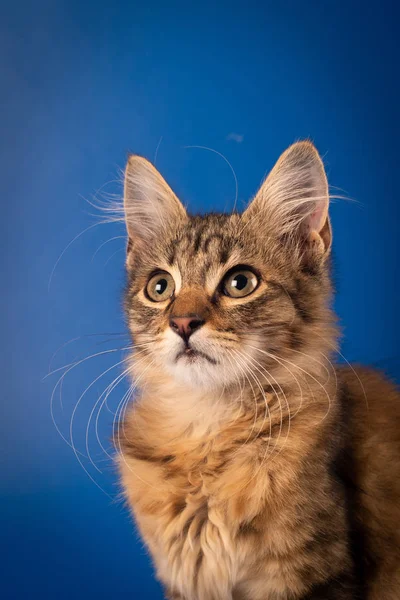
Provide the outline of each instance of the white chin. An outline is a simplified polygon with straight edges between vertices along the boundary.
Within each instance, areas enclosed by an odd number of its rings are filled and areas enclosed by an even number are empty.
[[[217,365],[211,363],[205,358],[201,356],[196,356],[192,357],[183,355],[173,362],[168,365],[168,370],[179,382],[198,388],[215,388],[223,385],[223,375]]]

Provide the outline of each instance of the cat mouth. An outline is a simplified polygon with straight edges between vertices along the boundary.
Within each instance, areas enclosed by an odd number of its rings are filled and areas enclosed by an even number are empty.
[[[177,354],[176,361],[178,361],[181,359],[186,359],[190,363],[194,363],[201,359],[204,359],[211,363],[211,364],[216,365],[217,361],[211,357],[204,353],[189,346]]]

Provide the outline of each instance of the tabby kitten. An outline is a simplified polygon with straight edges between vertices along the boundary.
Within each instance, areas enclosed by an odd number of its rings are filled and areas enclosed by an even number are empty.
[[[374,371],[332,366],[331,359],[337,344],[336,320],[330,308],[331,292],[329,259],[332,237],[328,211],[328,186],[322,162],[313,144],[300,141],[283,154],[244,213],[190,216],[154,166],[144,159],[133,155],[127,163],[125,182],[125,212],[128,235],[126,312],[135,347],[130,364],[139,393],[117,434],[122,484],[143,539],[148,547],[167,598],[186,600],[398,600],[400,596],[400,398],[395,388]]]

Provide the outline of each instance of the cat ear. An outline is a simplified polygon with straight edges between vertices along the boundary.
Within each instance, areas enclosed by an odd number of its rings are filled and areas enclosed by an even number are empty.
[[[268,231],[274,232],[283,239],[301,239],[302,243],[310,244],[318,254],[327,254],[330,248],[332,237],[328,213],[329,201],[328,183],[322,161],[312,142],[304,141],[293,144],[282,154],[244,214],[245,218],[249,218],[260,226],[264,223],[268,227]]]
[[[147,159],[132,154],[129,158],[126,166],[124,184],[124,203],[125,219],[129,238],[128,250],[142,248],[154,243],[172,227],[176,227],[187,219],[187,214],[183,206],[159,172]]]

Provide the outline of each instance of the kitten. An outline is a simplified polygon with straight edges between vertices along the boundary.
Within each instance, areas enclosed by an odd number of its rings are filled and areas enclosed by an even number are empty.
[[[400,398],[396,389],[373,370],[336,367],[329,361],[336,348],[338,334],[330,304],[329,257],[332,237],[328,211],[328,186],[322,162],[313,144],[301,141],[286,150],[243,214],[190,216],[156,169],[144,159],[133,155],[127,163],[125,182],[125,214],[128,233],[126,313],[135,348],[130,362],[139,393],[117,435],[122,484],[143,539],[150,551],[168,599],[188,600],[398,600],[400,596]]]

